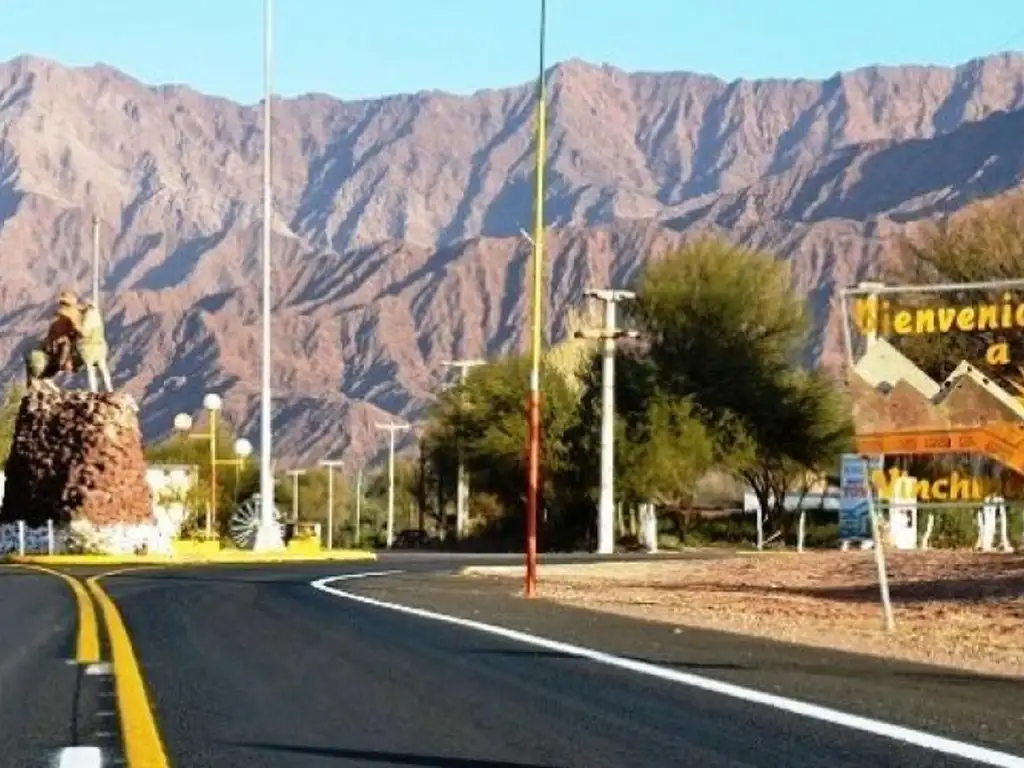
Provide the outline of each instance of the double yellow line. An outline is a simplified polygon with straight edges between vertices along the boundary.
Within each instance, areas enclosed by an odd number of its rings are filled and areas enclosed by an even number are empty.
[[[76,662],[83,665],[101,662],[99,622],[93,600],[99,606],[108,639],[115,680],[115,689],[126,762],[129,768],[168,768],[169,762],[156,722],[136,655],[119,610],[100,584],[100,579],[135,569],[122,569],[88,577],[84,582],[67,574],[41,566],[28,564],[9,566],[42,572],[59,578],[70,587],[75,597],[77,608]]]

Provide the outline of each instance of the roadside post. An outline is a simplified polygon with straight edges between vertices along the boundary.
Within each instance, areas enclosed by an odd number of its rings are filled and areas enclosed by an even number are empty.
[[[870,467],[867,457],[862,457],[863,479],[867,502],[873,542],[883,616],[886,631],[891,632],[895,628],[893,612],[891,602],[883,540],[881,533],[881,519],[875,504],[871,486]]]

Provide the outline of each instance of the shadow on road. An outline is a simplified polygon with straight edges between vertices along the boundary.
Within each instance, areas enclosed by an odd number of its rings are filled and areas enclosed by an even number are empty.
[[[633,661],[657,666],[693,670],[728,670],[757,671],[755,667],[733,663],[704,663],[649,659],[641,657],[616,654],[616,656]],[[471,655],[493,655],[511,657],[563,659],[587,662],[586,658],[572,654],[545,650],[484,649],[473,649],[462,652]]]
[[[762,674],[773,671],[797,672],[821,677],[863,679],[867,676],[880,680],[892,680],[903,679],[908,681],[931,682],[971,687],[981,684],[993,685],[1019,691],[1022,680],[1017,678],[966,672],[947,671],[943,669],[926,667],[915,669],[916,665],[900,662],[888,662],[878,667],[875,659],[856,656],[846,657],[859,661],[867,661],[871,666],[865,667],[862,663],[845,667],[841,664],[817,664],[805,662],[795,664],[791,662],[777,663],[763,660],[755,664],[743,664],[727,662],[699,662],[675,660],[668,658],[651,658],[622,654],[614,654],[622,658],[655,666],[696,672],[711,671],[744,672],[754,674]],[[459,652],[469,655],[486,655],[546,659],[585,661],[583,657],[561,652],[536,649],[468,649]]]
[[[385,764],[413,766],[421,768],[556,768],[548,764],[526,763],[467,758],[457,758],[379,751],[293,745],[273,744],[253,742],[232,742],[232,746],[300,755],[318,756]]]

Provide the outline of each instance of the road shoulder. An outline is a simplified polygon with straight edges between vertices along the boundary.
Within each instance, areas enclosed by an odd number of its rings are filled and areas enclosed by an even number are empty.
[[[1024,740],[1017,726],[1024,687],[1017,680],[951,671],[943,668],[885,660],[843,652],[782,643],[709,630],[690,629],[565,606],[541,600],[528,601],[515,594],[517,588],[504,579],[461,576],[457,574],[408,573],[346,582],[343,589],[377,599],[530,633],[561,642],[570,643],[848,712],[993,747],[1018,751],[1024,750]]]

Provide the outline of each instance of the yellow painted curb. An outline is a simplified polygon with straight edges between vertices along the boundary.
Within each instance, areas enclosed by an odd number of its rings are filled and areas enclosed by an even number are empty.
[[[31,565],[85,566],[94,565],[157,565],[166,566],[227,563],[257,564],[332,562],[376,562],[376,553],[359,550],[338,550],[316,553],[293,553],[285,552],[278,554],[256,553],[234,550],[224,550],[212,554],[179,556],[163,555],[40,555],[8,556],[5,561],[10,564]]]
[[[100,575],[89,578],[86,582],[102,611],[109,637],[115,681],[116,697],[127,766],[134,768],[168,768],[169,762],[155,719],[138,662],[122,618],[118,609],[99,583]]]
[[[99,633],[96,612],[91,597],[81,582],[77,579],[66,574],[33,564],[16,563],[9,566],[39,572],[57,577],[63,581],[71,588],[75,598],[77,610],[76,662],[80,664],[91,664],[100,662]]]

